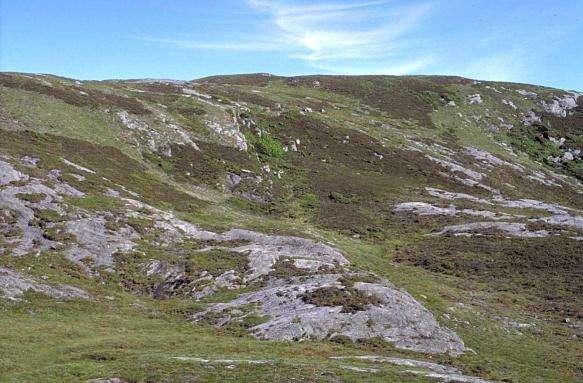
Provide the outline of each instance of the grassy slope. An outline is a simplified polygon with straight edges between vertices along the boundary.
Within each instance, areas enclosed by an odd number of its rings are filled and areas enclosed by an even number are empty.
[[[327,191],[318,194],[317,186],[306,184],[307,177],[292,173],[284,182],[282,196],[292,196],[277,201],[276,215],[237,199],[223,204],[203,203],[177,190],[167,182],[178,179],[172,171],[178,164],[162,170],[151,167],[151,163],[120,137],[120,128],[102,109],[89,106],[74,106],[50,96],[0,86],[3,109],[13,118],[34,131],[52,134],[7,133],[1,152],[17,156],[28,154],[42,157],[45,169],[64,168],[60,156],[98,171],[110,179],[140,193],[148,203],[175,210],[181,216],[210,228],[248,227],[269,232],[291,233],[328,240],[342,249],[356,268],[375,272],[407,290],[434,312],[441,321],[459,333],[476,354],[468,354],[456,360],[438,358],[481,376],[516,382],[560,382],[572,380],[577,372],[577,356],[583,352],[580,342],[571,340],[554,318],[538,318],[539,312],[531,306],[533,295],[522,290],[500,291],[485,281],[427,271],[422,268],[395,262],[395,256],[404,248],[413,248],[423,241],[421,231],[402,230],[398,225],[382,223],[382,234],[354,238],[343,229],[335,230],[303,199],[310,191],[321,200],[327,197]],[[363,378],[362,374],[342,369],[339,362],[330,361],[327,356],[373,353],[396,355],[404,354],[383,345],[356,345],[325,342],[284,343],[260,342],[245,334],[241,329],[219,330],[203,325],[190,325],[184,318],[197,304],[179,299],[160,301],[127,293],[115,278],[95,279],[87,278],[57,255],[45,254],[39,257],[29,256],[19,259],[1,259],[2,264],[40,276],[47,275],[52,282],[68,283],[86,288],[97,298],[95,302],[58,303],[31,294],[23,304],[1,302],[0,326],[9,330],[0,335],[0,378],[7,381],[79,381],[100,376],[118,376],[137,381],[209,380],[224,381],[274,380],[289,381],[292,376],[301,381],[355,381]],[[336,129],[361,129],[391,147],[402,143],[402,135],[381,129],[367,122],[371,115],[404,131],[439,140],[444,132],[439,126],[450,128],[452,123],[439,107],[433,116],[439,129],[429,130],[411,121],[408,115],[383,113],[377,105],[355,116],[351,111],[364,103],[357,98],[324,90],[286,85],[282,79],[261,90],[272,100],[298,107],[306,102],[306,96],[325,101],[326,115],[312,117]],[[276,365],[239,365],[233,370],[174,360],[173,356],[276,359]],[[460,125],[454,132],[464,145],[470,144],[494,151],[493,139],[476,126],[473,135]],[[267,151],[260,161],[286,170],[302,168],[325,172],[332,167],[316,168],[313,162],[295,162]],[[501,326],[497,317],[538,320],[537,330],[520,335]],[[420,378],[397,375],[396,369],[386,366],[380,374],[366,375],[367,381],[424,381]],[[73,184],[96,197],[104,190],[98,179]],[[394,198],[406,194],[418,186],[413,175],[407,175],[413,184],[401,190],[390,184],[383,186]],[[272,133],[279,139],[298,134],[285,125]],[[363,217],[376,216],[375,206],[363,206]],[[239,85],[248,93],[257,87],[252,83]],[[181,185],[209,180],[181,180]],[[331,104],[347,106],[336,110]],[[100,209],[109,207],[98,203]]]

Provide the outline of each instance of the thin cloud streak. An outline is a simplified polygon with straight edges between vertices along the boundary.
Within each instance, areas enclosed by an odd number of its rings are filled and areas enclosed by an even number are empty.
[[[249,4],[259,10],[269,14],[272,24],[277,28],[280,38],[286,40],[291,46],[299,48],[300,52],[291,56],[306,61],[316,67],[338,68],[347,65],[346,61],[376,59],[380,61],[393,61],[391,57],[397,48],[403,48],[404,43],[399,39],[412,30],[427,14],[432,7],[430,3],[420,3],[403,7],[392,6],[393,1],[372,1],[353,4],[330,3],[304,6],[288,5],[279,2],[254,0],[250,0]],[[368,26],[368,21],[376,21],[378,25]]]
[[[267,52],[288,50],[281,43],[273,40],[266,41],[230,42],[207,43],[190,40],[183,40],[159,38],[139,37],[135,37],[134,39],[150,43],[155,43],[169,45],[179,48],[197,50],[239,51],[260,51]]]
[[[407,37],[431,10],[432,3],[422,2],[400,7],[397,0],[388,0],[364,1],[353,3],[325,2],[318,4],[301,5],[278,1],[256,0],[247,0],[248,6],[265,19],[263,27],[266,32],[261,40],[251,37],[212,42],[203,42],[199,40],[150,37],[136,37],[139,41],[167,45],[182,49],[215,51],[274,52],[305,63],[314,68],[332,73],[347,72],[364,72],[360,68],[386,68],[388,74],[397,72],[402,73],[404,69],[421,70],[428,60],[424,58],[404,59],[402,52],[416,41]]]

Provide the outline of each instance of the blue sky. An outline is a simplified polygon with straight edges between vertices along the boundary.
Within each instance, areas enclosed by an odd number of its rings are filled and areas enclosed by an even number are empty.
[[[278,0],[82,0],[0,0],[0,70],[48,73],[83,79],[130,78],[160,78],[191,79],[214,74],[267,72],[284,75],[315,74],[454,74],[473,78],[533,83],[583,91],[583,0],[430,0],[408,1],[390,0],[326,1]]]

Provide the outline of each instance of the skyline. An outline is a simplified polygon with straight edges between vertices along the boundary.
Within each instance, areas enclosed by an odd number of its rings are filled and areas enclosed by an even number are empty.
[[[332,74],[455,75],[483,80],[522,82],[583,91],[583,1],[431,1],[366,0],[358,1],[322,1],[315,4],[305,1],[228,0],[215,2],[146,0],[138,3],[130,1],[94,0],[88,2],[32,0],[27,2],[7,1],[0,2],[0,70],[52,74],[81,79],[142,78],[163,78],[189,80],[210,75],[266,72],[279,75]]]

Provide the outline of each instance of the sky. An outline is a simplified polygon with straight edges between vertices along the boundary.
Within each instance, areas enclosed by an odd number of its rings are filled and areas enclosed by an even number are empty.
[[[280,0],[0,0],[0,71],[12,71],[55,74],[80,79],[139,78],[166,78],[188,80],[210,75],[266,72],[281,75],[326,74],[449,74],[479,79],[530,83],[583,91],[583,0],[328,0],[324,1]]]

